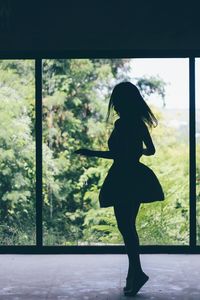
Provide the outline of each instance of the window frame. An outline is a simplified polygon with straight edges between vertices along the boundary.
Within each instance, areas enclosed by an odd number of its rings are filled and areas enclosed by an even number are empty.
[[[36,154],[36,245],[0,245],[0,254],[122,254],[126,253],[124,245],[116,246],[111,245],[103,246],[43,246],[42,210],[43,205],[42,196],[42,60],[47,59],[98,58],[172,58],[189,58],[189,147],[189,231],[189,245],[180,246],[168,245],[140,245],[140,253],[147,254],[159,253],[182,254],[190,253],[191,254],[200,254],[200,245],[196,244],[197,237],[196,222],[196,137],[195,139],[196,127],[195,100],[195,58],[200,57],[200,51],[169,51],[125,50],[100,50],[96,51],[90,50],[86,51],[76,50],[69,50],[71,51],[37,53],[0,53],[0,59],[28,59],[35,60],[35,113],[36,143],[35,156]]]

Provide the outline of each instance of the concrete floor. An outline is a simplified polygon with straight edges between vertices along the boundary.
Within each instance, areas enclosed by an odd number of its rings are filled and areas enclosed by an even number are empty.
[[[35,299],[62,300],[66,299],[97,300],[107,300],[132,299],[123,296],[122,288],[124,286],[128,261],[126,255],[0,255],[0,299],[3,300],[30,300]],[[147,300],[153,299],[158,300],[168,300],[172,299],[179,300],[200,300],[200,255],[159,255],[141,255],[141,258],[144,271],[150,276],[149,280],[134,299]]]

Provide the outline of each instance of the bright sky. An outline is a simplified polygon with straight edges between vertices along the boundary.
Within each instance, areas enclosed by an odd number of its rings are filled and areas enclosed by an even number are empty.
[[[167,58],[163,59],[157,58],[153,58],[151,59],[132,59],[132,71],[133,77],[152,76],[158,76],[166,82],[168,83],[166,87],[166,95],[165,99],[166,103],[166,108],[179,108],[184,109],[189,107],[189,62],[188,58]],[[163,103],[160,99],[153,97],[152,98],[151,102],[159,106]],[[200,80],[200,71],[198,75]],[[200,60],[199,63],[199,68],[200,66]]]

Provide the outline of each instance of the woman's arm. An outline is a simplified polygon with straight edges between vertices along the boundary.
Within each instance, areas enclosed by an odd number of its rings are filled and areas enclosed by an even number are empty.
[[[151,137],[148,129],[146,125],[144,124],[143,136],[143,140],[146,146],[147,147],[143,149],[143,155],[150,156],[150,155],[154,155],[155,153],[155,148]]]
[[[78,149],[80,150],[76,150],[74,153],[86,156],[93,157],[105,158],[109,159],[113,159],[113,156],[111,152],[109,151],[100,151],[85,149]]]

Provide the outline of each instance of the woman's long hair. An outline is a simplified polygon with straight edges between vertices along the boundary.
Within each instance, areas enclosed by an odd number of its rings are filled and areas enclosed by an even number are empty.
[[[156,118],[151,110],[141,95],[137,87],[130,82],[122,82],[118,84],[114,87],[114,88],[111,95],[108,107],[107,117],[107,121],[109,120],[111,109],[114,109],[117,113],[119,115],[123,112],[133,116],[134,119],[142,120],[143,122],[147,123],[149,127],[156,127],[158,123],[157,119]]]

